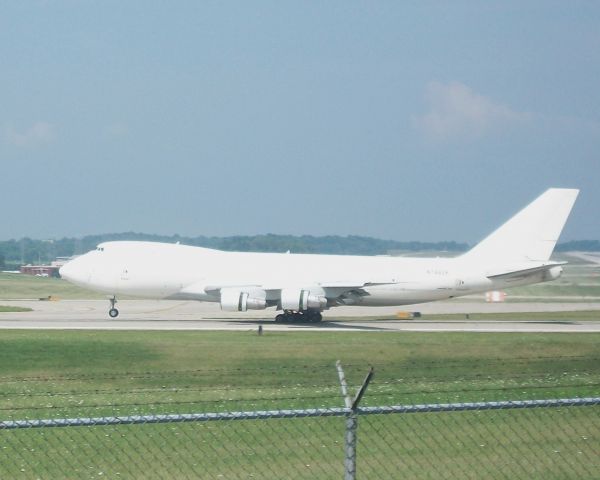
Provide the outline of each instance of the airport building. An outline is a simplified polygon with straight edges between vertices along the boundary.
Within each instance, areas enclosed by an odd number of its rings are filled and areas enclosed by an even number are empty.
[[[69,259],[69,257],[57,257],[56,261],[52,261],[50,265],[31,265],[31,264],[20,266],[20,273],[29,275],[47,277],[60,278],[59,271],[60,267],[64,265]]]

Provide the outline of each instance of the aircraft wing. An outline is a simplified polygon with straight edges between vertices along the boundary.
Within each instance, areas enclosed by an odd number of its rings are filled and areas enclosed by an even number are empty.
[[[346,292],[363,288],[375,285],[383,285],[390,282],[323,282],[308,286],[304,285],[300,287],[293,285],[285,285],[235,284],[207,285],[204,283],[194,283],[183,288],[179,293],[190,294],[199,294],[218,295],[224,289],[257,290],[264,290],[269,298],[269,293],[278,294],[284,289],[291,288],[300,288],[304,290],[317,289],[323,289],[327,296],[338,296]]]
[[[216,299],[220,298],[222,291],[238,290],[253,293],[260,292],[259,296],[265,299],[271,305],[275,304],[280,300],[283,290],[287,289],[296,290],[306,290],[312,293],[326,297],[331,304],[344,305],[356,304],[361,297],[369,295],[364,288],[370,286],[387,284],[393,282],[370,282],[348,281],[335,281],[318,283],[309,286],[258,284],[212,284],[196,283],[186,286],[177,294],[173,298],[194,300],[201,299],[207,295]]]
[[[393,282],[364,282],[343,281],[339,282],[317,282],[311,286],[304,285],[300,287],[293,285],[275,285],[267,284],[263,285],[257,284],[233,284],[211,285],[203,285],[202,288],[206,293],[213,294],[218,294],[222,289],[227,288],[254,289],[261,289],[267,292],[279,292],[283,289],[290,288],[299,288],[308,290],[318,288],[333,292],[339,291],[341,293],[348,291],[376,285],[383,285]],[[200,287],[196,284],[185,289]]]

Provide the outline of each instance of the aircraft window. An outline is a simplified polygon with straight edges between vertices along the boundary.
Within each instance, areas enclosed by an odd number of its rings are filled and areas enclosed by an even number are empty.
[[[104,247],[98,247],[97,246],[96,251],[104,251]]]

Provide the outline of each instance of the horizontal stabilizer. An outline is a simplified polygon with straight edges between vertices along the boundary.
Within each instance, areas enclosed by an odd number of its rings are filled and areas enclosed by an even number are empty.
[[[499,273],[488,274],[487,278],[494,280],[503,280],[507,281],[514,280],[519,280],[537,274],[542,273],[547,275],[549,280],[552,279],[558,278],[562,272],[562,266],[569,262],[553,262],[548,264],[538,266],[512,270]]]

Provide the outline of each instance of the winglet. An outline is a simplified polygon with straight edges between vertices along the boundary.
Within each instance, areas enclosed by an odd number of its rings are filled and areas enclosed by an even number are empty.
[[[579,192],[577,189],[569,189],[551,188],[545,192],[469,251],[462,257],[471,261],[491,263],[495,264],[509,262],[525,262],[529,261],[546,262],[550,257]]]

